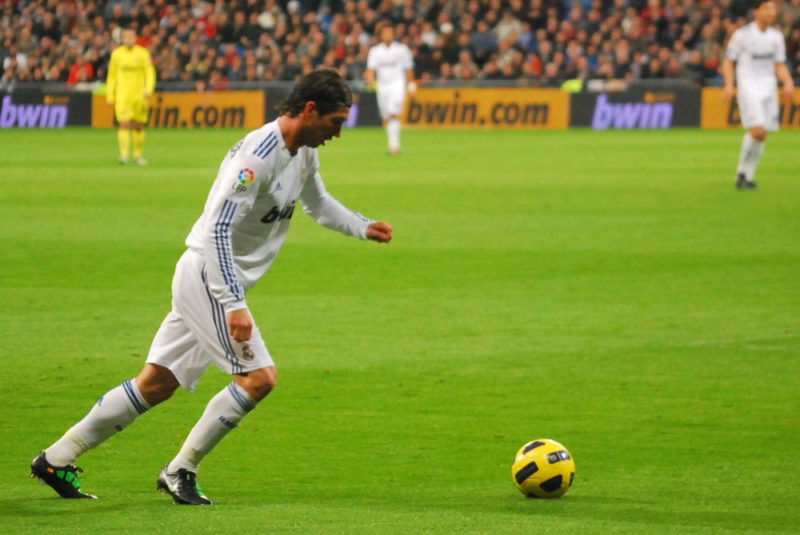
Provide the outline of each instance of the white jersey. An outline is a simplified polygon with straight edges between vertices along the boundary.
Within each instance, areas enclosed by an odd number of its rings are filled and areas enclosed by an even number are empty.
[[[302,146],[294,156],[287,150],[277,120],[249,133],[231,149],[222,162],[201,216],[194,225],[185,243],[188,247],[204,256],[209,289],[226,311],[246,308],[245,291],[253,287],[274,260],[287,234],[296,202],[300,200],[304,212],[321,225],[345,234],[365,239],[367,227],[372,221],[349,210],[327,193],[318,171],[319,163],[317,149]]]
[[[726,51],[726,57],[736,62],[737,83],[740,90],[761,94],[774,93],[777,89],[777,80],[775,70],[775,64],[785,62],[786,58],[785,42],[782,33],[773,27],[769,27],[762,32],[754,21],[745,26],[738,29],[733,33]]]
[[[406,71],[413,68],[413,61],[411,53],[408,47],[404,44],[394,41],[388,47],[384,43],[380,43],[370,48],[367,61],[367,68],[376,71],[376,82],[379,88],[383,86],[399,85],[405,88],[406,82]]]

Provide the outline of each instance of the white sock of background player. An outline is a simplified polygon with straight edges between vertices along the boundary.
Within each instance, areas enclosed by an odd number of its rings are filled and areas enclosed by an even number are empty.
[[[129,425],[140,415],[147,411],[150,407],[141,394],[133,378],[114,388],[101,397],[86,416],[71,428],[57,441],[45,450],[45,456],[48,462],[55,466],[62,466],[72,464],[78,456],[90,449],[95,447]]]
[[[747,180],[752,181],[755,173],[756,168],[762,156],[764,149],[764,141],[758,141],[751,136],[749,132],[746,132],[743,138],[742,145],[737,172],[744,174]]]
[[[255,407],[257,402],[242,388],[232,382],[209,401],[203,414],[190,432],[186,440],[177,455],[169,464],[166,472],[173,473],[182,468],[196,473],[198,464],[217,444],[230,430],[236,427],[243,417]]]
[[[390,150],[400,150],[400,138],[401,124],[399,119],[395,117],[387,119],[386,129],[388,140],[388,145]]]

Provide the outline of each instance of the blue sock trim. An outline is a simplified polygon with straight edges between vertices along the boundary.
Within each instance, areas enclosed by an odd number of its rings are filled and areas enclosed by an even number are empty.
[[[240,387],[234,382],[232,382],[226,387],[239,406],[246,412],[252,411],[255,407],[255,403],[249,395]]]
[[[138,391],[138,389],[131,379],[122,383],[122,386],[131,404],[140,416],[150,408],[142,398],[141,400],[141,395]]]

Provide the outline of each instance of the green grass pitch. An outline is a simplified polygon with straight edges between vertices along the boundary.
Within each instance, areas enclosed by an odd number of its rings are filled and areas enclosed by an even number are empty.
[[[386,156],[384,133],[377,129],[349,131],[321,150],[322,176],[333,195],[355,210],[393,223],[396,238],[389,246],[361,242],[324,230],[297,211],[284,251],[247,299],[280,371],[277,389],[203,462],[198,479],[216,506],[182,509],[153,489],[160,466],[172,457],[209,399],[230,380],[211,366],[194,394],[182,392],[79,460],[84,488],[101,498],[91,502],[65,501],[27,477],[30,460],[85,414],[102,393],[139,372],[156,328],[169,309],[171,276],[189,229],[199,214],[220,160],[243,131],[150,130],[147,142],[148,167],[117,165],[115,132],[75,129],[64,131],[0,131],[0,303],[0,429],[0,533],[739,533],[800,531],[800,155],[800,131],[772,134],[759,170],[760,190],[742,193],[732,187],[742,131],[592,132],[406,131],[402,156]],[[543,436],[564,442],[577,462],[575,485],[562,500],[526,500],[512,485],[509,466],[522,443]]]

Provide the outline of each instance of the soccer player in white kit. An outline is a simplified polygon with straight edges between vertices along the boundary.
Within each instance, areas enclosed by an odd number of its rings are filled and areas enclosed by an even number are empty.
[[[172,306],[154,339],[142,373],[106,393],[83,419],[67,431],[58,441],[34,458],[30,472],[66,498],[95,498],[81,491],[74,462],[77,457],[131,424],[139,415],[169,398],[180,385],[190,392],[211,362],[234,380],[213,397],[176,456],[163,467],[157,479],[157,488],[171,495],[176,504],[211,505],[211,501],[197,489],[196,476],[198,464],[226,434],[272,390],[276,381],[276,368],[247,306],[245,295],[268,269],[286,236],[297,200],[302,203],[303,211],[321,225],[344,234],[385,243],[392,239],[392,228],[386,223],[372,221],[350,211],[328,194],[320,177],[317,147],[340,133],[353,100],[349,87],[335,71],[323,70],[308,74],[295,87],[276,120],[250,133],[231,148],[222,162],[202,213],[185,241],[188,248],[178,261],[172,285]]]
[[[754,21],[736,30],[731,37],[722,66],[722,71],[724,82],[723,99],[730,100],[734,94],[734,62],[736,62],[736,77],[738,85],[737,99],[742,124],[747,131],[744,136],[737,171],[736,186],[741,189],[753,189],[757,187],[754,179],[755,171],[763,153],[767,132],[778,130],[780,120],[777,96],[777,79],[783,83],[783,95],[787,102],[791,102],[794,92],[794,85],[786,63],[785,43],[782,33],[772,26],[779,10],[774,0],[754,0]]]
[[[398,154],[400,150],[400,137],[401,127],[400,116],[402,112],[407,89],[412,96],[416,90],[416,85],[414,81],[413,60],[410,50],[405,44],[395,41],[394,28],[390,25],[385,25],[380,32],[380,43],[370,48],[368,55],[365,79],[369,86],[377,84],[377,98],[379,110],[384,123],[388,139],[388,152],[392,155]]]

